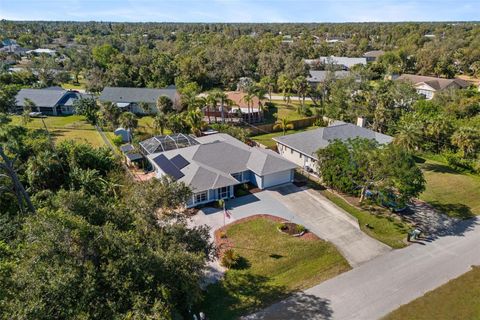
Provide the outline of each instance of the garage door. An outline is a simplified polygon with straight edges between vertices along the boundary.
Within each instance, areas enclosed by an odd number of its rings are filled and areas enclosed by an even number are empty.
[[[266,188],[290,182],[292,182],[293,173],[291,169],[286,171],[280,172],[264,176],[263,179],[263,184],[262,188]]]

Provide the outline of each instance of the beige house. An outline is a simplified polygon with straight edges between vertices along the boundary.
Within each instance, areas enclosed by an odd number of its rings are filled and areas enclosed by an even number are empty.
[[[405,81],[413,84],[418,94],[423,95],[425,99],[429,100],[433,98],[436,92],[448,89],[460,89],[465,88],[469,86],[468,82],[464,80],[456,78],[454,79],[449,79],[433,77],[416,75],[407,74],[403,74],[396,79],[398,81]]]

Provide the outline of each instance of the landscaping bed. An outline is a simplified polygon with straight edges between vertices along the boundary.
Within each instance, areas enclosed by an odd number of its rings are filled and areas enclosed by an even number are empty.
[[[209,319],[234,319],[282,299],[297,290],[308,288],[350,269],[348,263],[332,244],[320,239],[310,232],[305,232],[302,236],[296,237],[279,231],[278,226],[287,220],[269,215],[257,215],[238,220],[220,229],[215,232],[215,240],[220,250],[220,256],[227,250],[232,249],[240,257],[238,269],[228,269],[225,274],[224,279],[217,283],[208,286],[205,301],[198,309],[206,313]]]

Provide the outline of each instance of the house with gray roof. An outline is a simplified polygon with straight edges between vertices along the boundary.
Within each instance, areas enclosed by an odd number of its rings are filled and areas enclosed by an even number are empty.
[[[164,136],[154,137],[140,143],[140,148],[150,163],[157,177],[167,175],[178,181],[184,182],[191,187],[193,194],[186,206],[193,207],[222,199],[228,199],[234,197],[235,187],[245,183],[250,183],[262,189],[292,182],[294,177],[295,164],[283,158],[275,152],[257,147],[251,147],[226,134],[219,133],[201,137],[181,136],[175,135],[169,139]],[[157,140],[157,144],[151,140]]]
[[[393,137],[379,133],[361,126],[340,121],[336,121],[329,126],[294,134],[277,137],[272,139],[276,142],[279,154],[288,160],[309,171],[314,169],[318,160],[316,153],[318,150],[327,147],[332,141],[337,140],[345,141],[349,139],[359,138],[363,138],[375,140],[380,144],[387,144],[393,141]]]
[[[429,100],[433,98],[436,92],[449,89],[460,89],[468,87],[470,84],[466,81],[458,78],[450,79],[434,77],[417,75],[409,74],[403,74],[398,77],[394,80],[408,82],[414,86],[418,94],[419,94],[425,97],[425,99]]]
[[[309,73],[309,77],[307,77],[307,80],[310,85],[314,87],[321,83],[325,82],[328,79],[343,79],[348,77],[351,75],[350,71],[340,70],[336,71],[318,70],[310,70]]]
[[[89,97],[91,96],[71,90],[65,90],[60,87],[48,87],[50,88],[36,89],[21,89],[16,96],[16,105],[17,111],[22,110],[28,100],[32,101],[35,105],[35,109],[31,111],[41,112],[46,115],[69,115],[74,113],[73,103],[78,99]]]
[[[129,111],[138,114],[153,114],[157,113],[156,102],[160,96],[166,96],[171,100],[175,109],[179,109],[181,107],[180,100],[180,96],[175,86],[170,86],[162,89],[148,88],[120,87],[105,87],[102,92],[98,100],[102,102],[111,102],[116,104],[120,108],[125,111]],[[148,107],[146,108],[142,107],[144,103]]]
[[[363,57],[346,57],[326,56],[321,56],[319,60],[320,62],[321,63],[326,65],[328,64],[332,64],[341,68],[345,70],[350,70],[353,66],[358,65],[366,65],[367,63],[367,58]]]

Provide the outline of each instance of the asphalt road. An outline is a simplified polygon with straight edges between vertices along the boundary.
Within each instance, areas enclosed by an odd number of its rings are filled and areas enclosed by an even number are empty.
[[[392,251],[370,261],[341,275],[295,295],[288,299],[275,304],[258,313],[245,317],[245,319],[347,319],[364,320],[379,319],[400,306],[415,299],[470,270],[471,265],[480,265],[480,217],[460,222],[437,238],[420,241],[406,248]]]

